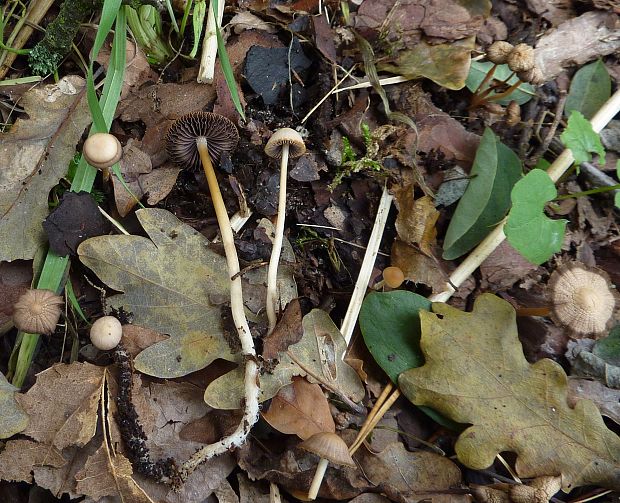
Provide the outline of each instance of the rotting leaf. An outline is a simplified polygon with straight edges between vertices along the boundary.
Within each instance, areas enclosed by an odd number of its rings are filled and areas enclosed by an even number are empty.
[[[579,400],[573,409],[567,405],[567,377],[560,365],[550,359],[543,359],[530,366],[525,358],[518,338],[514,308],[507,302],[491,294],[483,294],[475,301],[473,313],[465,313],[443,303],[433,303],[433,313],[421,312],[422,330],[421,347],[427,363],[422,367],[411,369],[400,375],[399,384],[404,394],[415,404],[431,406],[456,421],[471,424],[458,438],[455,449],[460,461],[471,469],[482,469],[490,466],[498,453],[508,451],[517,453],[516,472],[521,477],[531,478],[552,473],[562,475],[562,489],[568,491],[581,485],[599,485],[612,489],[620,488],[620,439],[606,427],[596,406],[590,400]]]
[[[504,231],[510,244],[529,261],[537,265],[541,264],[547,260],[555,253],[560,251],[567,221],[563,219],[551,220],[544,213],[545,204],[557,196],[557,190],[553,182],[546,172],[539,169],[534,169],[516,183],[512,190],[511,197],[513,205],[508,216]]]
[[[110,305],[133,313],[135,322],[172,337],[143,350],[135,360],[135,368],[147,374],[167,378],[182,376],[205,367],[217,358],[236,361],[223,335],[219,307],[211,299],[215,296],[228,297],[228,282],[225,259],[210,249],[208,240],[197,231],[181,222],[168,211],[157,209],[142,209],[135,213],[151,240],[140,236],[101,236],[85,241],[78,249],[81,261],[98,275],[101,280],[112,288],[125,293],[109,297]]]
[[[414,200],[414,192],[412,185],[407,185],[395,190],[396,203],[399,211],[395,223],[396,229],[401,240],[408,243],[417,245],[425,254],[431,256],[431,247],[435,242],[437,232],[435,226],[440,214],[436,209],[432,199],[428,195]]]
[[[303,440],[308,438],[317,433],[324,432],[335,432],[335,425],[330,411],[329,404],[319,385],[309,383],[306,379],[299,377],[294,377],[292,383],[280,389],[277,394],[272,400],[268,410],[262,414],[263,418],[274,428],[283,433],[290,434],[295,434]]]
[[[291,382],[294,376],[307,376],[311,382],[318,382],[307,371],[320,378],[322,385],[326,383],[346,396],[354,402],[358,402],[364,395],[364,388],[354,369],[341,359],[347,348],[344,338],[327,313],[315,308],[303,318],[303,335],[300,341],[289,346],[287,351],[279,352],[279,361],[272,370],[260,376],[261,390],[260,401],[263,402],[275,396],[279,389]],[[239,409],[244,395],[243,386],[244,372],[242,366],[213,381],[205,390],[205,402],[212,407],[220,409]],[[296,362],[304,366],[303,370]]]
[[[75,152],[75,147],[91,120],[84,92],[85,80],[77,76],[66,76],[56,84],[30,90],[24,94],[20,103],[29,115],[30,119],[18,119],[8,133],[3,134],[0,156],[0,261],[8,261],[33,258],[38,247],[46,241],[41,224],[48,213],[48,193],[66,173]]]
[[[450,260],[457,258],[475,247],[505,215],[510,207],[510,191],[521,175],[521,162],[513,151],[501,143],[491,129],[486,128],[479,145],[471,172],[471,179],[463,196],[460,200],[448,227],[444,241],[444,248],[443,259]]]
[[[28,426],[29,417],[22,409],[14,398],[14,394],[18,390],[8,382],[4,375],[0,372],[0,439],[8,438],[24,430]]]

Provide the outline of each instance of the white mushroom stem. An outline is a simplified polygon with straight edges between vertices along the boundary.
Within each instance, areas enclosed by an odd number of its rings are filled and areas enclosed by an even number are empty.
[[[287,172],[289,153],[289,144],[285,142],[282,146],[280,169],[280,180],[278,209],[275,233],[268,270],[266,311],[269,323],[269,333],[271,333],[275,327],[277,322],[277,306],[279,297],[277,286],[277,272],[282,249],[286,209],[287,179]]]
[[[308,494],[308,499],[312,500],[316,499],[329,462],[326,458],[321,458],[317,466],[314,477],[311,484]]]
[[[505,239],[504,229],[505,219],[483,240],[453,272],[450,276],[444,291],[430,297],[432,302],[446,302],[460,285],[468,278]],[[591,120],[592,128],[598,134],[620,110],[620,90],[617,90],[599,110]],[[569,149],[565,149],[555,160],[547,170],[547,174],[555,183],[570,167],[574,161],[573,153]]]
[[[214,13],[214,9],[212,4],[209,6],[206,25],[203,42],[201,58],[199,70],[197,78],[197,82],[211,84],[214,78],[214,70],[217,51],[217,41],[216,28],[221,26],[225,4],[225,0],[218,0],[218,6],[217,19]]]
[[[245,440],[250,430],[258,419],[258,401],[260,389],[258,383],[258,368],[254,344],[244,311],[242,288],[239,263],[236,251],[232,229],[215,174],[207,146],[207,139],[201,136],[196,142],[205,173],[212,198],[226,256],[230,280],[231,306],[232,315],[242,348],[242,354],[245,360],[245,369],[244,386],[245,390],[244,405],[244,414],[237,429],[230,435],[215,443],[204,446],[183,464],[180,470],[181,479],[185,480],[201,463],[214,456],[226,452],[230,449],[241,445]]]

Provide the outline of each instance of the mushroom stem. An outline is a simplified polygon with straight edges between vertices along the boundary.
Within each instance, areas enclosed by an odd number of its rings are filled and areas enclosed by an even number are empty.
[[[267,298],[266,307],[269,324],[269,333],[271,333],[275,327],[277,322],[276,307],[278,302],[277,281],[277,276],[278,266],[282,249],[286,208],[287,178],[287,169],[289,154],[289,144],[285,142],[282,146],[282,151],[280,167],[280,180],[278,210],[275,234],[273,244],[268,270],[267,289]]]
[[[322,457],[317,465],[314,477],[311,484],[308,494],[308,500],[315,500],[317,496],[328,465],[328,460]]]
[[[200,137],[195,140],[207,180],[218,222],[226,257],[230,279],[231,305],[232,315],[242,348],[242,354],[245,360],[245,375],[244,379],[245,397],[244,414],[237,429],[230,435],[215,443],[205,446],[199,450],[182,465],[180,472],[182,480],[186,480],[189,475],[204,461],[214,456],[225,452],[243,443],[251,428],[258,419],[258,400],[260,390],[258,384],[258,368],[254,344],[244,311],[239,262],[234,243],[234,239],[230,222],[219,187],[207,145],[206,137]]]
[[[551,311],[550,307],[527,307],[525,308],[520,308],[516,309],[517,316],[540,316],[542,317],[550,315]]]

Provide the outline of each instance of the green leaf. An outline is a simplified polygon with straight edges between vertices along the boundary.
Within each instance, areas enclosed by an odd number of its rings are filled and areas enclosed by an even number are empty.
[[[614,203],[617,208],[620,208],[620,192],[617,192],[614,197]]]
[[[11,385],[2,373],[0,373],[0,439],[8,438],[24,430],[28,424],[29,418],[16,401],[14,397],[17,388]]]
[[[470,70],[465,84],[472,93],[476,91],[488,72],[493,67],[493,63],[489,62],[472,61]],[[497,100],[498,104],[506,105],[511,101],[516,101],[520,106],[532,99],[535,94],[535,89],[531,84],[523,83],[507,97]],[[506,64],[498,65],[495,70],[493,76],[493,80],[504,81],[513,73]],[[518,81],[518,77],[514,76],[508,80],[507,85],[511,85]],[[489,97],[493,96],[498,93],[492,92]],[[481,91],[488,88],[487,84]]]
[[[456,209],[445,236],[443,258],[449,260],[454,259],[464,254],[476,246],[505,215],[510,207],[510,191],[521,175],[521,162],[513,151],[501,143],[491,129],[487,128],[484,133],[480,142],[471,172],[471,178],[468,186]]]
[[[620,325],[616,325],[610,332],[608,336],[596,342],[593,348],[592,353],[604,360],[608,364],[620,367]]]
[[[419,346],[420,334],[419,310],[430,310],[431,302],[426,298],[408,291],[394,291],[384,293],[372,292],[365,299],[362,305],[359,317],[360,327],[367,347],[377,363],[396,384],[398,380],[398,375],[409,368],[421,366],[424,362]]]
[[[569,116],[572,111],[577,111],[583,114],[587,119],[591,119],[603,104],[608,100],[611,95],[611,78],[606,67],[600,59],[583,67],[576,72],[572,80],[569,91],[564,110],[564,115]]]
[[[508,216],[504,231],[510,244],[529,261],[537,265],[546,261],[555,253],[560,251],[564,235],[567,220],[550,220],[544,213],[544,205],[558,195],[555,185],[547,173],[541,170],[533,169],[524,178],[515,184],[511,194],[513,206]]]
[[[565,146],[571,150],[577,165],[592,159],[592,153],[597,153],[599,156],[599,164],[604,166],[605,160],[605,151],[602,145],[599,135],[593,130],[590,122],[578,111],[573,111],[570,115],[566,129],[561,135],[561,139]]]

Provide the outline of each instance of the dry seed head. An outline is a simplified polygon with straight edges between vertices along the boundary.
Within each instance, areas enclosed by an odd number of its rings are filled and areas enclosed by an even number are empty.
[[[553,320],[558,324],[567,328],[574,336],[599,335],[604,333],[613,315],[616,301],[615,296],[610,287],[609,279],[606,273],[597,267],[589,267],[579,262],[570,262],[560,267],[551,275],[548,286]]]
[[[88,164],[98,169],[104,169],[112,166],[122,158],[122,147],[118,139],[114,136],[108,133],[95,133],[86,140],[83,147],[83,155]]]
[[[507,57],[513,51],[514,46],[508,42],[504,41],[496,41],[488,47],[487,51],[486,56],[488,60],[495,64],[502,64],[506,63]]]
[[[196,142],[198,138],[205,138],[210,156],[214,163],[218,163],[223,153],[230,151],[236,146],[239,139],[238,131],[233,122],[221,115],[208,112],[193,112],[182,117],[174,122],[169,129],[166,138],[166,150],[170,159],[182,168],[195,170],[200,168],[201,163]]]
[[[533,68],[535,64],[534,55],[534,48],[526,44],[522,43],[515,46],[508,56],[506,61],[510,69],[515,72],[522,72],[527,71]]]
[[[54,331],[60,317],[64,301],[62,297],[49,290],[35,289],[29,289],[22,295],[14,305],[13,321],[15,325],[19,330],[30,333],[45,334],[50,334]]]

